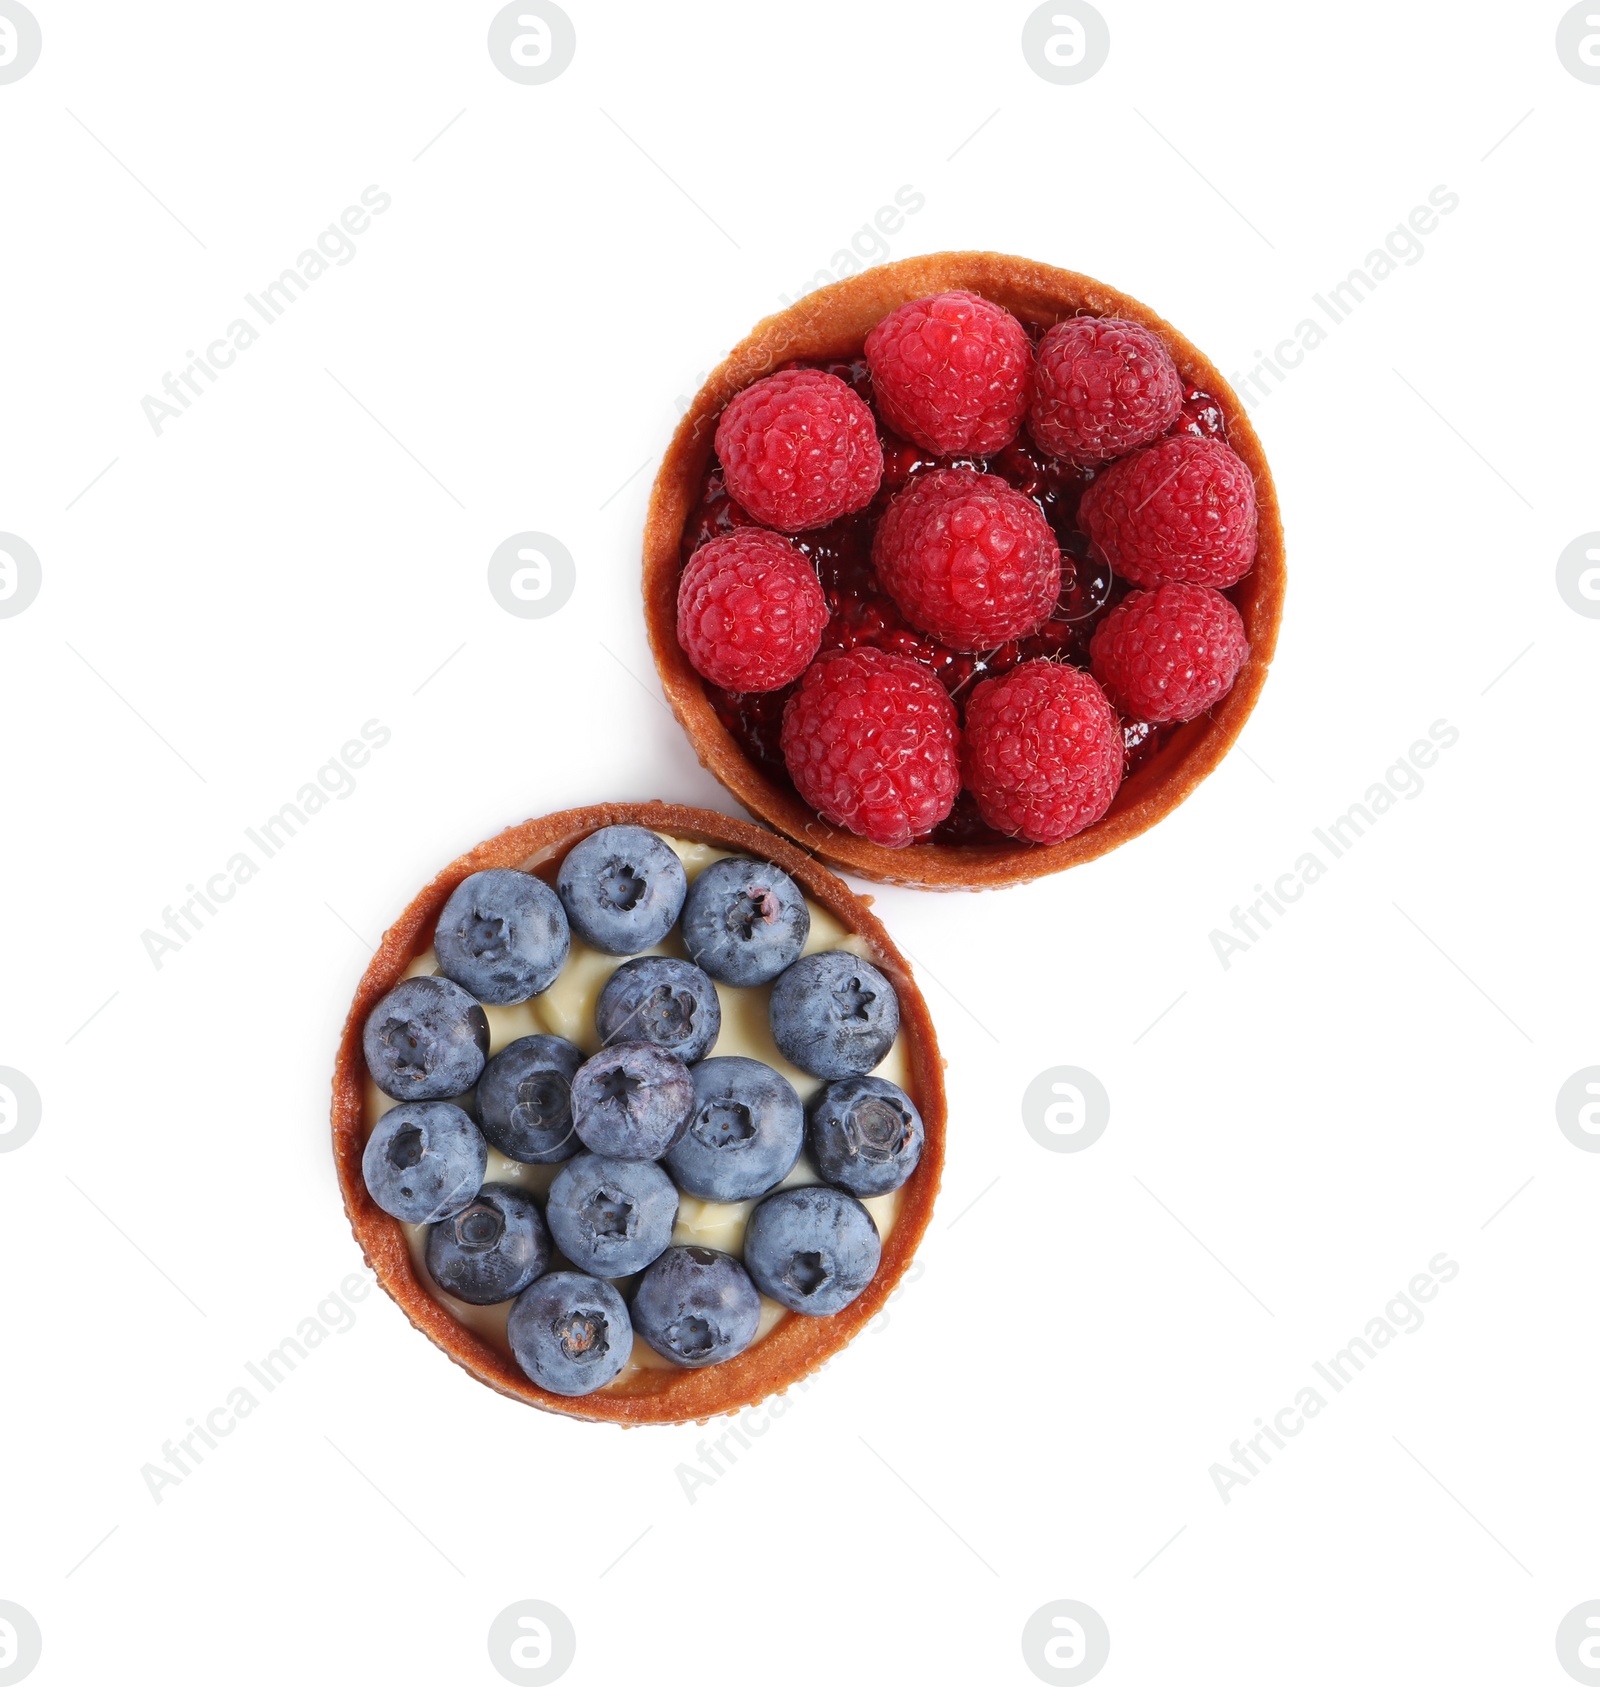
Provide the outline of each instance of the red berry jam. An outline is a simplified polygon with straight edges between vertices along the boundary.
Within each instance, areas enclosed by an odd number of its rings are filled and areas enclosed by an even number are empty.
[[[832,613],[821,650],[847,650],[866,645],[913,658],[940,678],[961,712],[972,686],[1033,658],[1063,659],[1087,670],[1089,640],[1106,611],[1132,589],[1095,556],[1076,524],[1080,500],[1096,469],[1046,456],[1024,434],[990,458],[938,458],[886,431],[879,425],[886,470],[879,492],[867,509],[820,529],[795,535],[792,542],[814,565]],[[880,589],[871,562],[872,534],[888,500],[918,473],[959,466],[998,475],[1036,502],[1055,532],[1062,556],[1061,593],[1054,616],[1036,633],[984,653],[956,652],[909,625],[891,599]],[[706,683],[705,690],[721,723],[765,773],[788,782],[779,739],[784,708],[794,688],[759,694],[731,693]],[[728,495],[719,466],[713,461],[682,538],[683,561],[710,539],[753,521]],[[926,841],[956,844],[1010,844],[980,819],[969,795],[963,791],[950,815]],[[1226,438],[1225,418],[1218,402],[1199,388],[1188,388],[1175,432]],[[1127,775],[1156,755],[1177,727],[1123,720]],[[844,381],[869,405],[872,401],[871,377],[864,357],[792,365],[823,369]]]
[[[1198,437],[1227,439],[1226,420],[1221,407],[1211,395],[1196,387],[1188,387],[1185,392],[1182,410],[1178,419],[1168,434],[1188,434]]]

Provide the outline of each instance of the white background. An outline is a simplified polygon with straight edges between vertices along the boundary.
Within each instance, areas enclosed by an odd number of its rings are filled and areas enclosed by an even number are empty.
[[[0,627],[8,802],[0,1059],[39,1086],[43,1126],[0,1166],[6,1464],[0,1590],[42,1625],[41,1682],[491,1681],[487,1627],[512,1600],[547,1599],[573,1621],[577,1681],[1028,1681],[1020,1632],[1048,1600],[1088,1602],[1111,1630],[1105,1683],[1564,1682],[1553,1641],[1561,1616],[1600,1593],[1593,1421],[1597,1161],[1556,1129],[1557,1087],[1595,1061],[1594,622],[1557,595],[1555,558],[1596,514],[1593,162],[1600,93],[1561,67],[1554,5],[1104,3],[1110,61],[1075,88],[1035,76],[1018,45],[1027,5],[569,5],[579,47],[557,81],[520,87],[489,61],[489,4],[160,8],[37,0],[43,57],[0,95],[4,222],[0,520],[42,558],[38,601]],[[878,907],[922,969],[951,1070],[947,1180],[916,1283],[693,1505],[676,1474],[705,1431],[588,1428],[511,1405],[456,1371],[379,1294],[158,1505],[139,1473],[360,1264],[335,1191],[325,1117],[334,1040],[370,942],[435,868],[510,821],[595,799],[665,797],[730,809],[659,700],[637,602],[639,527],[680,394],[908,185],[926,198],[888,255],[988,246],[1083,270],[1146,300],[1232,372],[1272,345],[1441,183],[1461,204],[1256,414],[1286,512],[1291,587],[1276,668],[1237,751],[1161,828],[1087,868],[987,897],[879,891]],[[372,718],[394,735],[358,780],[158,971],[140,938]],[[1226,1505],[1208,1472],[1442,1250],[1461,1271],[1403,1336]],[[394,202],[274,328],[157,437],[139,405],[372,183]],[[1223,969],[1208,937],[1441,718],[1460,741],[1256,946]],[[512,618],[486,589],[490,551],[525,528],[556,534],[576,558],[576,593],[550,620]],[[1084,1153],[1047,1153],[1022,1128],[1023,1088],[1060,1063],[1097,1073],[1113,1099],[1109,1130]]]

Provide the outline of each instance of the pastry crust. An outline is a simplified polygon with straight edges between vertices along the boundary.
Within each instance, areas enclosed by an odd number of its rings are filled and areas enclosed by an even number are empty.
[[[386,935],[359,985],[339,1044],[333,1081],[332,1130],[338,1180],[353,1232],[380,1283],[418,1329],[479,1380],[507,1396],[568,1417],[628,1424],[689,1422],[734,1412],[788,1388],[832,1357],[879,1311],[900,1281],[928,1225],[943,1166],[947,1114],[943,1067],[930,1014],[907,963],[867,904],[815,860],[763,828],[710,811],[655,802],[609,804],[565,811],[510,828],[456,860],[420,891]],[[729,1362],[699,1370],[650,1368],[635,1373],[625,1385],[574,1399],[555,1395],[535,1385],[510,1358],[456,1321],[418,1279],[402,1225],[372,1202],[360,1165],[367,1135],[362,1029],[371,1010],[430,945],[438,915],[451,892],[470,874],[489,868],[522,868],[553,882],[562,859],[577,842],[599,828],[626,823],[770,860],[788,872],[815,903],[868,943],[872,961],[894,982],[911,1085],[927,1135],[919,1167],[906,1184],[875,1278],[852,1304],[829,1317],[787,1316],[763,1339]]]
[[[760,324],[707,379],[673,436],[653,487],[644,536],[643,592],[646,622],[663,689],[703,765],[754,814],[835,866],[874,880],[934,889],[989,888],[1030,880],[1095,858],[1135,837],[1165,817],[1215,768],[1242,729],[1262,689],[1276,645],[1285,588],[1284,540],[1279,505],[1265,455],[1240,401],[1214,365],[1183,335],[1138,301],[1083,275],[1014,257],[984,252],[953,252],[902,260],[818,290]],[[676,636],[676,601],[683,530],[699,499],[718,417],[733,394],[788,361],[856,356],[870,328],[906,300],[956,288],[969,289],[1007,308],[1025,322],[1048,325],[1074,314],[1112,315],[1140,322],[1163,339],[1186,383],[1209,391],[1225,412],[1229,443],[1252,470],[1258,503],[1259,549],[1252,570],[1233,595],[1245,623],[1252,651],[1228,695],[1208,714],[1181,726],[1159,752],[1125,780],[1105,818],[1058,844],[919,844],[892,851],[825,822],[787,785],[774,780],[751,760],[719,720]]]

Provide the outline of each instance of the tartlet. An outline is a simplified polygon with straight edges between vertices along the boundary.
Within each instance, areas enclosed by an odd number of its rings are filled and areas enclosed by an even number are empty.
[[[654,802],[608,804],[560,812],[510,828],[454,861],[418,893],[384,937],[358,988],[338,1047],[333,1083],[332,1128],[338,1183],[356,1239],[380,1283],[418,1329],[477,1379],[505,1395],[565,1416],[624,1424],[692,1422],[737,1411],[794,1384],[838,1352],[879,1311],[902,1277],[929,1223],[942,1169],[947,1121],[942,1062],[928,1009],[906,961],[866,903],[814,859],[763,828],[707,810]],[[595,1393],[569,1398],[532,1383],[507,1353],[457,1320],[420,1279],[404,1227],[375,1203],[363,1178],[362,1154],[369,1131],[367,1070],[361,1035],[370,1012],[431,946],[438,915],[453,890],[471,874],[495,868],[528,870],[551,884],[570,849],[593,832],[615,825],[639,826],[665,835],[771,861],[788,873],[815,904],[866,945],[869,959],[890,979],[898,996],[909,1091],[920,1110],[926,1134],[920,1162],[905,1185],[874,1278],[849,1306],[827,1317],[787,1315],[770,1332],[732,1360],[702,1369],[644,1368]]]
[[[832,865],[874,880],[934,889],[989,888],[1030,880],[1095,858],[1139,835],[1170,813],[1219,763],[1255,706],[1275,650],[1285,589],[1284,539],[1278,502],[1266,458],[1240,401],[1214,365],[1188,339],[1139,301],[1078,273],[991,252],[955,252],[902,260],[821,289],[759,324],[708,378],[679,424],[654,482],[644,536],[643,591],[647,628],[665,695],[703,765],[751,812]],[[791,361],[855,358],[872,326],[906,301],[963,288],[1003,306],[1026,324],[1048,326],[1073,315],[1113,316],[1143,324],[1164,342],[1187,386],[1203,388],[1223,410],[1228,443],[1248,466],[1255,483],[1259,547],[1250,573],[1229,593],[1243,619],[1251,651],[1230,692],[1209,713],[1175,728],[1155,753],[1129,773],[1104,817],[1063,842],[918,842],[897,850],[884,847],[825,822],[785,780],[760,765],[724,725],[677,637],[677,599],[685,529],[700,499],[718,418],[734,394]]]

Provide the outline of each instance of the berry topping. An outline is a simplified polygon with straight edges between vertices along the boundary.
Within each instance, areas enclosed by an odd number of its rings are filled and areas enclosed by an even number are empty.
[[[682,1366],[695,1369],[729,1360],[746,1349],[754,1339],[760,1322],[760,1298],[744,1267],[729,1254],[698,1246],[670,1247],[646,1272],[638,1285],[632,1308],[633,1327],[656,1352]]]
[[[813,1098],[808,1111],[807,1143],[819,1176],[859,1197],[879,1196],[901,1187],[918,1167],[924,1141],[924,1128],[920,1113],[908,1095],[896,1085],[874,1076],[861,1076],[829,1083]]]
[[[582,1146],[572,1126],[571,1081],[585,1058],[579,1047],[556,1035],[536,1034],[516,1039],[490,1059],[479,1080],[476,1093],[481,1128],[489,1143],[509,1158],[529,1164],[555,1164],[571,1158]]]
[[[400,1100],[432,1100],[458,1095],[473,1087],[482,1071],[489,1044],[488,1022],[483,1009],[465,989],[443,977],[422,976],[404,980],[382,999],[367,1018],[363,1033],[363,1050],[372,1079],[385,1094]]]
[[[731,856],[712,863],[691,883],[684,907],[681,927],[684,944],[694,962],[713,978],[733,986],[751,986],[768,982],[800,956],[810,931],[810,915],[802,892],[788,874],[773,864]]]
[[[1090,649],[1093,671],[1114,704],[1126,714],[1154,722],[1187,721],[1205,712],[1229,691],[1250,649],[1241,617],[1234,605],[1212,588],[1171,581],[1150,591],[1135,591],[1112,610],[1096,630]]]
[[[655,834],[637,826],[621,825],[599,829],[578,843],[567,855],[558,873],[557,888],[573,930],[592,947],[610,955],[633,955],[656,945],[677,920],[687,889],[687,878],[679,857]]]
[[[790,533],[821,527],[845,514],[865,507],[876,493],[884,468],[873,412],[842,379],[818,369],[791,368],[763,378],[735,396],[724,409],[716,430],[715,447],[731,496],[760,523]]]
[[[1009,312],[971,292],[952,291],[905,303],[880,321],[866,337],[865,350],[879,412],[891,429],[937,455],[989,455],[1007,445],[1017,434],[1027,405],[1033,352],[1026,330]]]
[[[685,1064],[664,1049],[643,1040],[618,1043],[585,1062],[572,1080],[571,1093],[575,1128],[585,1147],[602,1156],[628,1160],[657,1160],[680,1139],[687,1125],[695,1091]]]
[[[828,950],[800,958],[773,985],[769,1006],[769,1021],[774,1040],[783,1056],[802,1071],[826,1080],[867,1074],[885,1058],[898,1032],[900,1019],[898,999],[892,984],[875,966],[844,950]]]
[[[374,1127],[363,1152],[363,1175],[369,1194],[381,1209],[405,1223],[431,1224],[466,1209],[481,1187],[487,1164],[487,1147],[477,1127],[461,1108],[447,1101],[403,1103],[384,1114]]]
[[[849,946],[803,954],[819,915],[791,875],[759,856],[721,855],[698,870],[686,894],[673,886],[702,849],[635,826],[596,831],[565,857],[556,918],[632,945],[652,930],[660,949],[615,961],[577,941],[522,1022],[573,1024],[589,1018],[603,1048],[588,1059],[576,1043],[544,1031],[515,1038],[485,1063],[491,1014],[460,985],[440,975],[404,979],[375,1009],[364,1032],[376,1076],[435,1083],[447,1068],[457,1097],[379,1104],[370,1088],[362,1175],[375,1205],[409,1227],[415,1278],[470,1335],[503,1327],[515,1362],[536,1385],[570,1397],[618,1386],[627,1394],[659,1394],[664,1374],[634,1377],[636,1354],[696,1370],[735,1359],[772,1330],[779,1308],[827,1317],[859,1296],[882,1264],[879,1225],[861,1199],[896,1191],[918,1171],[927,1133],[915,1102],[902,1088],[867,1074],[896,1055],[901,1003],[889,976],[853,951],[859,941],[829,926]],[[496,868],[463,878],[438,923],[441,954],[453,940],[475,961],[492,948],[518,953],[529,875]],[[906,659],[868,650],[870,659],[907,670],[953,712],[937,681]],[[712,1055],[727,1010],[730,1036],[768,1056]],[[491,1145],[511,1161],[550,1170],[528,1173],[495,1159],[504,1181],[488,1182]],[[498,918],[494,944],[472,945],[473,930]],[[468,1307],[499,1307],[490,1323],[469,1316]],[[716,1232],[718,1248],[700,1245],[696,1232]],[[707,960],[718,979],[681,954]]]
[[[715,1043],[721,1028],[721,1008],[714,985],[699,967],[674,957],[644,956],[626,962],[613,973],[600,993],[595,1010],[596,1029],[604,1043],[647,1042],[669,1051],[687,1066],[701,1059]]]
[[[1153,586],[1172,579],[1221,588],[1237,582],[1249,569],[1256,555],[1257,517],[1254,484],[1248,467],[1223,440],[1180,433],[1116,462],[1094,480],[1079,505],[1081,526],[1117,574],[1139,585]]]
[[[985,823],[1004,834],[1038,843],[1054,843],[1078,833],[1106,813],[1120,783],[1123,769],[1122,726],[1098,684],[1088,674],[1067,665],[1037,659],[975,687],[968,707],[964,751],[965,779]]]
[[[579,1272],[558,1271],[541,1277],[518,1297],[507,1320],[507,1336],[514,1359],[531,1380],[551,1392],[568,1397],[589,1394],[613,1381],[629,1361],[634,1339],[627,1307],[615,1287]]]
[[[1038,506],[999,477],[963,468],[920,473],[890,501],[877,526],[871,554],[880,582],[911,623],[960,651],[984,650],[1037,630],[1047,620],[1061,589],[1061,558],[1055,536]]]
[[[828,618],[828,606],[814,570],[787,540],[762,528],[746,527],[710,541],[694,554],[680,578],[677,627],[679,640],[696,671],[720,687],[757,694],[779,688],[797,679],[817,653]]]
[[[550,1186],[546,1215],[556,1245],[571,1263],[597,1276],[612,1278],[628,1275],[649,1265],[669,1244],[678,1209],[678,1192],[662,1167],[649,1161],[610,1159],[585,1152],[562,1168]]]
[[[680,1189],[701,1199],[727,1203],[757,1198],[775,1187],[793,1168],[803,1145],[804,1125],[802,1102],[791,1084],[774,1069],[755,1059],[735,1056],[704,1060],[692,1069],[695,1099],[688,1130],[664,1161]]]
[[[567,917],[555,892],[540,879],[518,870],[494,869],[471,874],[451,894],[436,924],[435,947],[441,973],[473,994],[481,1002],[496,1005],[517,1004],[547,989],[565,965],[570,943]]]
[[[1108,461],[1161,436],[1178,420],[1186,393],[1173,359],[1159,338],[1141,325],[1120,319],[1083,316],[1066,319],[1049,329],[1040,343],[1028,426],[1035,442],[1049,454],[1087,463]]]
[[[881,1254],[880,1237],[870,1214],[854,1196],[826,1185],[779,1190],[765,1199],[751,1215],[744,1238],[744,1263],[758,1290],[793,1311],[818,1316],[834,1314],[856,1298],[875,1274]]]
[[[440,1289],[472,1305],[491,1305],[515,1298],[549,1267],[552,1252],[549,1231],[529,1195],[510,1185],[486,1184],[465,1209],[431,1228],[424,1253],[428,1272]]]
[[[927,842],[962,847],[1003,842],[958,764],[951,786],[942,713],[878,657],[899,658],[936,679],[954,703],[957,739],[976,687],[1040,659],[1089,672],[1093,634],[1130,588],[1176,581],[1225,589],[1249,572],[1256,554],[1255,487],[1246,463],[1229,447],[1227,413],[1215,395],[1182,375],[1160,331],[1125,318],[1076,315],[1045,329],[970,291],[954,289],[903,303],[876,322],[857,352],[788,364],[729,403],[698,502],[681,528],[680,643],[701,675],[716,718],[763,776],[789,785],[826,820],[885,848]],[[878,424],[881,465],[874,496],[787,523],[762,509],[747,484],[759,450],[737,466],[732,452],[774,421],[793,382],[812,393],[842,388]],[[815,577],[828,615],[811,662],[768,624],[768,608],[739,607],[708,559],[738,554],[801,559]],[[1170,697],[1143,710],[1136,686],[1119,691],[1122,776],[1160,756],[1179,725]],[[1032,819],[1065,837],[1089,819]],[[781,592],[779,618],[801,618]],[[789,661],[765,664],[774,644]]]
[[[952,807],[959,785],[957,713],[942,685],[923,667],[910,659],[867,648],[823,657],[811,666],[785,709],[781,735],[782,752],[798,793],[827,819],[886,847],[902,847],[941,821]]]

